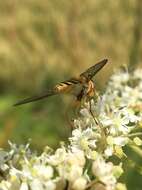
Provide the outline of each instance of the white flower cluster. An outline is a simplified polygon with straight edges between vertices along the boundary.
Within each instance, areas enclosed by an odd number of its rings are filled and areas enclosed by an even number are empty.
[[[22,145],[18,147],[14,144],[10,143],[11,148],[9,152],[0,149],[0,173],[1,179],[0,186],[0,190],[126,190],[126,185],[117,181],[123,172],[121,157],[126,156],[123,150],[124,146],[129,145],[142,146],[142,140],[140,139],[142,122],[142,70],[136,70],[134,73],[130,74],[126,72],[122,71],[112,76],[108,84],[106,91],[103,96],[100,96],[96,102],[91,101],[91,107],[89,103],[85,103],[80,111],[80,117],[74,121],[74,129],[72,132],[72,137],[69,138],[69,145],[67,146],[63,145],[54,152],[48,147],[46,147],[42,154],[39,156],[29,150],[29,143],[25,146]],[[120,161],[116,166],[112,161],[113,156],[118,157]]]

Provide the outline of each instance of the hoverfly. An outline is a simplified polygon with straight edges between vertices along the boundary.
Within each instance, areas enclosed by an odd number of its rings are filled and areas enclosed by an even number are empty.
[[[61,82],[57,84],[52,88],[48,90],[44,93],[40,94],[36,96],[33,96],[29,98],[24,99],[14,104],[14,106],[18,106],[24,104],[32,102],[46,98],[50,96],[66,93],[73,94],[76,98],[77,101],[80,101],[85,98],[85,99],[89,100],[93,97],[95,93],[95,89],[94,82],[92,79],[96,74],[98,71],[102,69],[107,62],[109,60],[105,59],[104,59],[86,70],[86,71],[80,74],[79,77],[75,78],[72,78],[63,82]]]

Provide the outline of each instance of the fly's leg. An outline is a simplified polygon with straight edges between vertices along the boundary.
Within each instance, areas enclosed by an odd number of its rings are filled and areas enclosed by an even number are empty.
[[[68,190],[69,188],[69,182],[67,180],[64,190]]]
[[[84,88],[82,88],[82,89],[78,95],[77,95],[75,103],[76,108],[75,111],[75,115],[78,117],[81,107],[81,103],[83,99],[84,93]]]
[[[100,122],[98,117],[94,115],[93,111],[92,110],[91,100],[89,100],[89,109],[90,113],[92,116],[96,124],[100,129],[101,134],[103,141],[101,141],[102,146],[105,147],[106,143],[106,133],[104,128],[103,127],[102,123]]]
[[[97,125],[98,125],[98,121],[94,114],[93,115],[92,109],[91,100],[89,100],[89,111],[93,118],[96,124]]]

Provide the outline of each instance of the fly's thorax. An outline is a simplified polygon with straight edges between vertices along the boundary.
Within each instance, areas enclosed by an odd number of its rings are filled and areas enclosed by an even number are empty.
[[[83,84],[79,83],[72,86],[74,87],[71,89],[71,94],[76,95],[74,96],[78,96],[79,93],[80,95],[80,91],[81,92],[83,88]]]
[[[89,80],[88,83],[85,84],[85,92],[86,96],[91,97],[93,97],[95,93],[95,89],[94,82],[91,80]]]
[[[83,76],[80,76],[80,82],[85,85],[87,83],[88,83],[89,80],[87,80],[89,79]]]

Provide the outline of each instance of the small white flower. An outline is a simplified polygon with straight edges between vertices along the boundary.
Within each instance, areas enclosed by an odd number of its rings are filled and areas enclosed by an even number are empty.
[[[27,182],[22,182],[20,189],[21,190],[29,190]]]
[[[123,146],[127,144],[129,140],[129,138],[127,137],[117,136],[119,137],[114,137],[114,144],[119,146]]]
[[[56,188],[56,186],[54,182],[52,181],[54,180],[50,180],[46,182],[44,182],[45,189],[46,188],[48,190],[55,190]]]
[[[85,161],[85,156],[83,151],[75,149],[74,148],[74,152],[69,152],[66,158],[66,162],[73,165],[78,165],[83,167],[84,166],[86,159]]]
[[[59,174],[61,177],[66,179],[72,182],[76,180],[77,178],[81,177],[81,176],[83,172],[83,168],[77,165],[71,165],[71,166],[67,164],[62,165],[58,166],[58,170]]]
[[[31,190],[44,190],[43,185],[41,181],[35,178],[34,180],[33,180],[29,183],[30,187]]]
[[[92,170],[94,175],[100,178],[103,176],[107,175],[107,174],[111,173],[113,165],[112,167],[112,163],[105,163],[104,159],[100,156],[98,156],[98,157],[93,163]]]
[[[104,152],[105,156],[108,157],[112,156],[114,151],[113,148],[113,146],[107,146],[107,147]]]
[[[73,184],[72,187],[73,189],[78,190],[85,190],[87,182],[87,180],[83,177],[79,177],[81,178],[76,179]]]
[[[93,162],[92,170],[94,175],[103,183],[106,185],[106,189],[110,189],[114,190],[116,185],[117,180],[116,179],[114,175],[113,174],[113,169],[114,167],[112,163],[110,162],[106,163],[104,159],[100,156],[96,159],[97,160]]]
[[[126,107],[122,109],[121,112],[125,117],[126,118],[127,118],[129,122],[136,123],[140,120],[140,117],[136,116],[134,112],[135,111],[129,108],[126,108]]]
[[[48,165],[49,166],[41,165],[42,164],[38,165],[35,164],[33,167],[33,168],[35,171],[37,175],[38,176],[42,179],[47,180],[53,177],[53,168],[52,167]]]
[[[11,189],[11,183],[8,181],[2,180],[0,183],[0,189],[3,190],[7,190]]]
[[[106,190],[115,190],[117,180],[116,179],[113,175],[106,175],[108,176],[104,176],[101,180],[105,185],[106,183]]]
[[[68,176],[68,180],[71,181],[75,181],[77,178],[81,176],[83,172],[83,168],[76,165],[74,165],[70,168],[70,172],[68,173],[69,175]]]
[[[96,143],[100,137],[102,135],[100,134],[96,131],[93,130],[93,128],[88,128],[83,130],[79,128],[80,129],[77,129],[73,130],[72,135],[72,137],[70,139],[72,147],[76,147],[76,148],[84,151],[88,151],[88,149],[90,149],[94,150],[96,147]]]
[[[126,86],[122,94],[122,96],[123,102],[125,100],[127,104],[125,105],[135,105],[141,98],[142,100],[142,93],[140,93],[140,91],[138,87],[133,88]]]
[[[10,188],[13,190],[16,189],[20,189],[21,183],[20,179],[15,175],[16,176],[12,175],[11,174],[10,179],[9,181],[11,185],[10,184]]]
[[[79,140],[82,135],[82,133],[81,128],[79,128],[72,131],[72,137],[69,139],[73,141],[78,141],[78,138]]]
[[[58,165],[63,162],[66,156],[66,152],[65,148],[61,147],[63,148],[58,148],[55,153],[56,154],[50,155],[49,155],[47,159],[46,159],[48,163],[54,166]]]
[[[136,69],[133,74],[134,79],[138,79],[142,80],[142,69],[138,68],[140,69]]]
[[[89,110],[85,108],[82,108],[80,111],[81,114],[85,117],[91,117]]]
[[[126,83],[129,81],[129,76],[130,78],[129,73],[125,72],[120,72],[116,74],[114,74],[111,78],[111,80],[115,83],[119,84]]]
[[[121,110],[117,110],[116,112],[111,115],[111,121],[112,123],[110,124],[110,128],[109,130],[110,134],[114,136],[118,136],[118,134],[121,134],[119,133],[126,135],[130,132],[132,128],[129,126],[129,118],[126,117],[122,115],[123,114],[119,111]]]
[[[121,183],[117,183],[116,188],[116,190],[127,190],[126,185]]]

